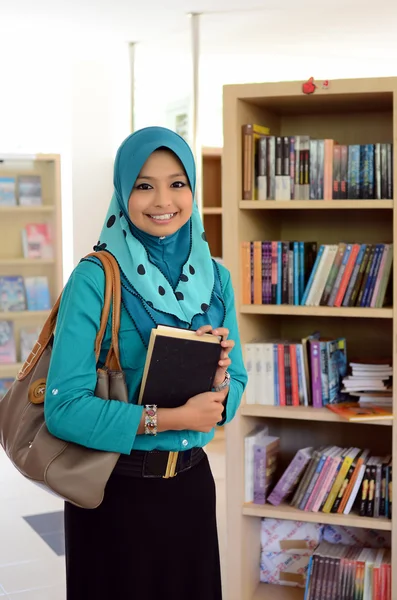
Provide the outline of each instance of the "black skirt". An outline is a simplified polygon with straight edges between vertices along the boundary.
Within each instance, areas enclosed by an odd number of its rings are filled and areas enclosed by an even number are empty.
[[[67,600],[108,600],[112,599],[129,600],[222,600],[219,551],[217,530],[215,485],[208,460],[206,455],[197,465],[171,479],[151,479],[131,477],[115,474],[109,479],[103,503],[95,510],[80,509],[69,503],[65,503],[65,524]]]

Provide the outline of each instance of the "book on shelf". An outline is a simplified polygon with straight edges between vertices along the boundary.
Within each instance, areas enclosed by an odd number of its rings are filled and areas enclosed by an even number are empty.
[[[42,190],[41,179],[40,175],[22,175],[18,177],[18,199],[19,205],[24,206],[38,206],[42,205]]]
[[[2,399],[11,387],[14,382],[14,378],[0,378],[0,399]]]
[[[155,404],[162,408],[175,408],[184,404],[191,397],[211,390],[221,353],[221,337],[210,334],[197,335],[195,331],[174,327],[159,325],[151,333],[138,400],[138,404]]]
[[[22,231],[22,241],[24,257],[30,259],[53,259],[54,253],[51,228],[48,223],[28,223]]]
[[[341,544],[333,544],[323,541],[318,546],[309,560],[304,600],[316,600],[322,598],[333,600],[343,599],[348,600],[367,599],[392,600],[391,589],[391,550],[386,548],[377,549],[358,546],[345,546]]]
[[[245,362],[248,378],[245,395],[247,404],[260,404],[270,406],[312,406],[316,408],[320,408],[328,404],[338,401],[343,378],[347,372],[347,348],[346,339],[342,337],[334,339],[321,337],[319,331],[314,333],[300,340],[291,340],[255,341],[245,344]]]
[[[10,177],[0,176],[0,207],[11,206],[16,206],[17,202],[16,197],[16,182],[15,177]]]
[[[26,361],[30,354],[39,336],[41,331],[41,327],[31,326],[25,327],[20,329],[20,359],[23,364]]]
[[[17,362],[17,356],[15,339],[14,332],[14,325],[13,321],[2,320],[0,323],[0,365],[13,364]]]
[[[393,143],[351,144],[339,144],[335,139],[315,139],[307,135],[296,135],[284,136],[270,135],[269,129],[263,126],[247,124],[242,127],[243,133],[242,153],[243,159],[243,200],[281,201],[300,200],[370,200],[393,199]]]
[[[17,276],[0,276],[0,311],[4,312],[11,311],[13,312],[18,311],[25,311],[27,308],[24,280],[22,276],[15,275]]]
[[[286,469],[277,480],[266,501],[276,507],[288,501],[292,507],[307,512],[322,512],[348,515],[353,509],[361,516],[391,518],[392,497],[391,493],[392,471],[392,459],[390,455],[382,456],[373,456],[369,449],[354,447],[324,446],[315,449],[307,448],[298,451]]]
[[[242,128],[243,162],[243,198],[249,200],[257,199],[263,194],[263,190],[266,186],[266,163],[265,161],[266,155],[263,151],[262,141],[270,132],[269,128],[255,124],[245,124]]]
[[[387,407],[365,403],[365,404],[358,402],[344,402],[332,405],[326,405],[329,409],[339,416],[351,422],[361,422],[379,420],[388,420],[393,419],[393,411]]]
[[[315,242],[291,241],[256,241],[242,241],[240,248],[241,266],[241,299],[243,304],[267,305],[272,304],[279,305],[345,307],[363,307],[380,308],[392,302],[392,281],[393,243],[379,243],[375,244],[357,243],[319,244]]]
[[[51,306],[51,302],[48,278],[47,276],[31,276],[25,277],[18,275],[0,276],[0,312],[36,311],[41,311],[50,310]]]

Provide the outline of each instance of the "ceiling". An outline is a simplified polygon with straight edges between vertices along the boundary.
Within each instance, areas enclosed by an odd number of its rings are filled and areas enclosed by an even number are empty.
[[[363,52],[371,58],[384,55],[385,51],[396,53],[397,0],[334,0],[327,4],[319,0],[224,0],[92,0],[0,0],[0,30],[2,39],[6,34],[15,41],[16,34],[37,37],[43,33],[57,41],[72,45],[79,38],[100,37],[104,40],[116,40],[120,42],[149,42],[158,48],[163,44],[181,46],[179,38],[185,38],[187,49],[190,42],[188,14],[194,12],[201,13],[201,52],[206,53],[229,53],[248,54],[271,49],[275,52],[289,54],[296,51],[296,46],[311,53],[314,44],[318,53],[323,47],[336,54]]]

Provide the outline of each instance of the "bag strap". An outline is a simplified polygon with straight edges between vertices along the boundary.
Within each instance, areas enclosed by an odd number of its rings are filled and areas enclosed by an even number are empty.
[[[104,303],[102,311],[100,325],[95,342],[95,351],[96,361],[98,359],[109,316],[111,304],[113,304],[112,321],[112,336],[110,348],[108,352],[105,364],[106,368],[113,370],[121,370],[119,351],[119,331],[120,323],[121,289],[120,274],[118,264],[114,257],[107,252],[103,251],[88,254],[85,258],[94,257],[100,260],[103,266],[105,273],[105,288]],[[50,313],[32,350],[16,378],[20,381],[27,377],[39,360],[51,340],[55,330],[60,304],[63,292],[61,292]]]

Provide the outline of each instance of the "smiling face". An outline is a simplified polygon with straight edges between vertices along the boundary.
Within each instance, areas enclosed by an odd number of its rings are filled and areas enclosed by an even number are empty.
[[[130,218],[133,224],[141,230],[151,235],[160,237],[171,235],[180,229],[191,217],[193,205],[192,193],[187,176],[181,163],[171,151],[161,149],[151,154],[144,165],[134,184],[129,200],[128,208]]]

